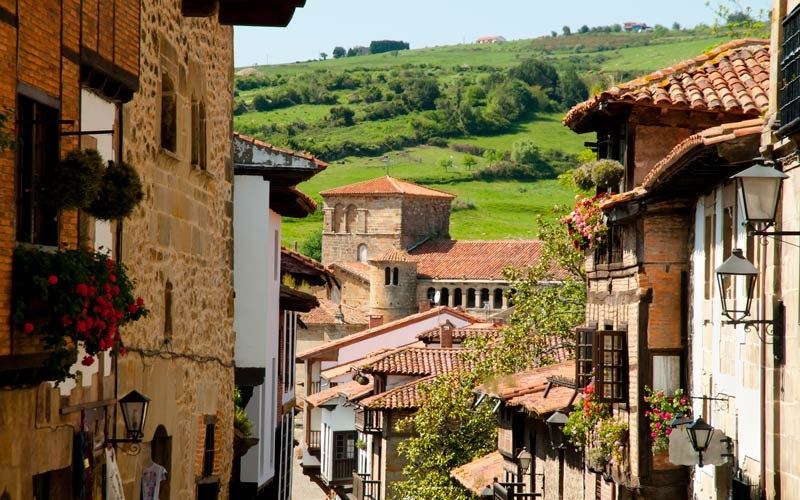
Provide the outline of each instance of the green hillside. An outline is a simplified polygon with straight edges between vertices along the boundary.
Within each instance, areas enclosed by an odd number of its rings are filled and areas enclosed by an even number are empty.
[[[697,55],[726,40],[705,29],[669,30],[662,28],[650,33],[588,33],[491,44],[468,44],[251,68],[236,78],[234,129],[281,147],[311,152],[330,164],[327,170],[299,187],[320,202],[319,191],[387,174],[457,194],[451,221],[451,236],[460,239],[498,239],[535,237],[535,215],[551,213],[553,205],[571,203],[575,193],[557,182],[554,177],[575,166],[584,142],[595,138],[576,135],[560,124],[565,111],[592,93]],[[293,246],[321,229],[320,213],[303,220],[284,219],[284,243]]]

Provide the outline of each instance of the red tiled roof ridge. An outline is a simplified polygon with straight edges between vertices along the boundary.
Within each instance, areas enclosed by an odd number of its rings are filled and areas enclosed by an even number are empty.
[[[769,101],[768,96],[763,87],[769,87],[769,70],[768,63],[761,63],[762,69],[761,73],[754,73],[758,63],[748,64],[740,59],[736,60],[728,67],[723,68],[725,75],[717,73],[722,86],[718,88],[714,87],[707,96],[703,88],[712,88],[710,81],[699,87],[693,78],[692,72],[699,72],[704,69],[710,71],[724,59],[736,52],[745,51],[750,47],[755,47],[769,56],[769,40],[746,38],[728,42],[695,57],[626,82],[614,86],[576,105],[568,111],[562,121],[564,125],[573,128],[579,128],[580,120],[605,101],[625,101],[662,106],[670,106],[725,111],[754,114],[765,110]],[[740,93],[732,92],[730,86],[733,77],[744,87]],[[741,68],[741,64],[745,64],[746,68],[736,72],[736,67]],[[651,96],[642,90],[648,88],[652,90]],[[738,81],[742,78],[747,81],[744,85]],[[736,74],[732,77],[727,76],[731,71]]]
[[[399,194],[405,196],[424,197],[445,198],[454,199],[456,196],[441,190],[402,180],[387,175],[385,176],[366,180],[352,184],[322,191],[318,193],[322,196],[337,195],[370,194]]]
[[[430,375],[412,381],[403,385],[395,387],[387,391],[367,397],[359,402],[360,406],[373,409],[407,409],[416,408],[420,402],[419,395],[416,390],[419,385],[429,383],[435,379],[438,375]]]
[[[405,250],[395,247],[390,247],[381,254],[370,259],[371,262],[415,262],[418,260],[409,255]]]
[[[336,261],[329,264],[330,268],[336,267],[358,278],[368,282],[370,278],[369,271],[370,266],[359,261]]]
[[[297,260],[302,262],[310,267],[311,267],[325,273],[330,273],[330,269],[324,265],[320,262],[299,252],[285,246],[281,246],[281,252],[286,254]]]
[[[436,375],[450,372],[454,369],[458,369],[471,364],[462,362],[460,355],[471,352],[471,349],[455,348],[441,348],[406,346],[396,350],[388,352],[358,367],[365,373]]]
[[[430,309],[426,311],[403,317],[393,321],[353,334],[347,336],[307,350],[297,354],[297,359],[306,358],[352,344],[364,339],[369,338],[385,331],[387,332],[413,323],[420,320],[439,315],[444,311],[472,323],[476,322],[479,320],[468,313],[446,306],[438,306]]]
[[[310,153],[291,150],[275,146],[247,135],[234,131],[233,136],[262,147],[270,148],[270,149],[293,156],[306,159],[315,163],[322,169],[326,169],[329,163],[320,160]]]

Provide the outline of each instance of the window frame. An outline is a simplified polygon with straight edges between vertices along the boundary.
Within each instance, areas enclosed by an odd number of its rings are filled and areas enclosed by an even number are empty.
[[[594,367],[595,387],[594,393],[600,402],[617,403],[626,402],[628,398],[627,389],[628,385],[627,368],[628,363],[627,346],[627,331],[623,329],[617,330],[597,330],[594,339],[594,356],[593,363]],[[610,337],[612,345],[606,348],[606,341]],[[614,353],[618,353],[618,361],[613,361]],[[612,358],[611,362],[607,361],[608,352]],[[607,390],[607,386],[611,386],[610,395]]]
[[[780,127],[777,134],[781,136],[788,135],[800,129],[800,6],[796,6],[782,21],[782,30],[780,43],[782,57],[779,63],[779,105]],[[792,75],[788,80],[785,75]]]
[[[576,335],[575,342],[575,383],[577,388],[581,388],[585,387],[590,383],[593,376],[594,362],[594,340],[597,330],[596,326],[588,325],[589,326],[577,327],[575,330]]]

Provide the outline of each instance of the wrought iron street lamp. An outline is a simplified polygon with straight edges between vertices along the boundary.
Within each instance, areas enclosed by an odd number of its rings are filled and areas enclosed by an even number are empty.
[[[129,449],[125,452],[132,455],[138,454],[141,449],[140,444],[144,435],[144,431],[150,399],[137,391],[133,390],[118,401],[122,412],[127,438],[119,438],[109,439],[108,442],[112,444],[126,443],[130,444]]]
[[[757,163],[751,167],[731,177],[736,180],[737,184],[740,202],[744,211],[745,219],[754,229],[758,229],[755,225],[762,225],[762,227],[768,227],[774,224],[779,201],[782,181],[789,176],[774,168],[772,162],[763,158],[759,158]]]
[[[568,418],[567,415],[560,411],[555,411],[546,421],[547,426],[550,439],[553,449],[564,449],[564,439],[563,428],[566,423]]]
[[[522,475],[526,474],[532,462],[532,457],[531,452],[527,451],[526,447],[523,447],[516,457],[518,461],[519,467]]]
[[[716,268],[716,272],[723,314],[736,323],[748,316],[752,301],[755,282],[758,272],[755,266],[745,258],[741,249],[733,249],[732,254],[723,264]],[[745,300],[737,300],[735,289],[738,277],[742,277],[745,281]]]
[[[707,450],[714,430],[712,426],[708,424],[700,417],[698,419],[686,427],[693,449],[699,453],[699,466],[703,467],[703,452]]]

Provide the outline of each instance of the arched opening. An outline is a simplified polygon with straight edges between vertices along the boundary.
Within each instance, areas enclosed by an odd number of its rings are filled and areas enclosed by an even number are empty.
[[[358,247],[358,254],[357,258],[359,262],[364,263],[368,262],[367,261],[367,248],[366,244],[360,244]]]
[[[466,303],[466,307],[469,308],[475,308],[479,306],[480,305],[476,305],[475,300],[475,289],[470,287],[467,291]]]
[[[350,233],[354,233],[356,230],[357,215],[357,211],[356,206],[351,204],[347,206],[346,212],[345,223],[345,232]]]
[[[447,306],[449,305],[450,297],[450,293],[448,288],[443,288],[441,289],[440,298],[440,305]]]
[[[429,301],[434,305],[438,305],[435,302],[435,298],[436,292],[435,288],[431,287],[429,287],[426,292],[426,296]]]
[[[336,204],[333,211],[332,220],[332,231],[336,233],[340,232],[343,225],[344,211],[344,207],[340,204]]]
[[[384,270],[385,274],[385,285],[390,285],[391,283],[391,269],[388,267],[387,266]]]
[[[480,302],[479,307],[483,308],[485,304],[488,308],[492,308],[492,304],[490,300],[490,292],[488,288],[482,288],[480,291]]]
[[[461,289],[460,288],[456,288],[453,293],[453,305],[454,307],[458,307],[462,305],[463,303],[463,294]]]
[[[399,270],[396,266],[393,270],[392,281],[393,285],[398,285],[399,281]]]
[[[494,290],[493,304],[493,308],[496,309],[501,309],[502,307],[503,290],[498,288]]]

